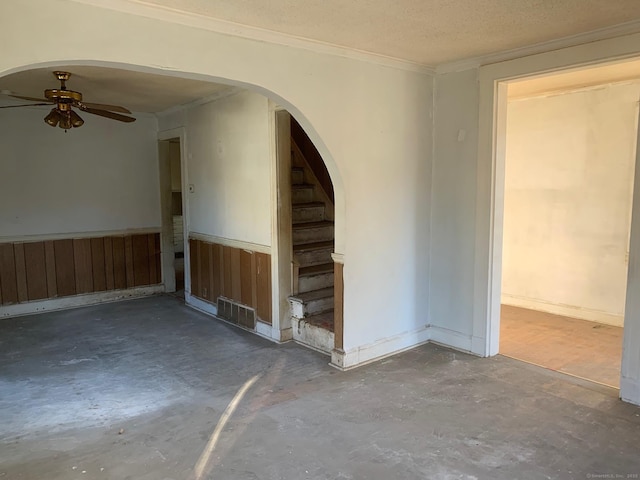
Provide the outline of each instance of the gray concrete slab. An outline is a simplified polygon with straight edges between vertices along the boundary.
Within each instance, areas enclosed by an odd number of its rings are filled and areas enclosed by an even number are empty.
[[[431,344],[353,371],[339,372],[328,366],[328,358],[294,344],[277,345],[192,310],[172,296],[145,299],[0,321],[0,479],[128,479],[171,480],[195,479],[194,468],[229,402],[248,379],[259,375],[223,429],[201,479],[530,479],[640,478],[640,409],[617,400],[616,391],[502,357],[480,359]]]

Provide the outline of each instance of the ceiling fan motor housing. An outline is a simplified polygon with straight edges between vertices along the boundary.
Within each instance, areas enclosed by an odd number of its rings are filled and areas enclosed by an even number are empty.
[[[60,89],[46,89],[44,93],[46,99],[47,99],[58,104],[58,108],[62,111],[69,111],[73,102],[82,102],[82,94],[79,92],[68,90],[65,82],[70,78],[71,74],[69,72],[55,71],[53,73],[61,83]]]
[[[81,102],[82,100],[82,93],[64,89],[46,89],[45,92],[45,98],[60,105],[67,105],[70,107],[74,101]]]

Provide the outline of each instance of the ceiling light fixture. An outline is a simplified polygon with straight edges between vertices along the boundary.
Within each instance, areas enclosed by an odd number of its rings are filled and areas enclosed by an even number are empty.
[[[62,116],[58,110],[55,106],[50,112],[44,119],[45,122],[49,125],[53,127],[57,126],[60,121]]]
[[[74,111],[70,109],[62,112],[58,107],[54,107],[44,119],[45,123],[53,127],[58,126],[66,131],[72,128],[78,128],[84,124],[84,120]]]

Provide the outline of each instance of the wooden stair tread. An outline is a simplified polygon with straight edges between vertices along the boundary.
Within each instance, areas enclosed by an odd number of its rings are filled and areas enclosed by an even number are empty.
[[[328,287],[326,288],[320,289],[302,293],[295,294],[290,297],[291,300],[295,300],[304,303],[315,300],[326,298],[333,297],[334,293],[334,287]]]
[[[303,202],[301,203],[293,203],[292,206],[293,209],[300,208],[322,207],[326,205],[322,202]]]
[[[328,240],[330,241],[325,241],[309,243],[301,244],[293,246],[294,253],[299,253],[317,250],[325,249],[330,247],[333,248],[335,242]]]
[[[305,267],[301,267],[299,270],[299,277],[330,273],[334,271],[334,263],[327,263],[323,264]]]
[[[329,227],[334,226],[334,222],[325,220],[321,221],[315,222],[310,222],[296,223],[292,225],[292,229],[297,230],[314,228],[325,227]]]
[[[317,327],[333,332],[334,330],[334,310],[329,311],[307,317],[300,321],[303,321]]]

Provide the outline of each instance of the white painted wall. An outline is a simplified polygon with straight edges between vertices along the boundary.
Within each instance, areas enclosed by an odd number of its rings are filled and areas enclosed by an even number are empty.
[[[630,230],[638,103],[640,96],[640,82],[629,84],[619,84],[549,96],[509,101],[507,114],[506,170],[503,249],[502,302],[507,304],[621,326],[623,322],[627,274],[627,258]]]
[[[165,125],[174,125],[184,119],[187,137],[187,183],[194,185],[194,193],[187,193],[190,219],[190,231],[198,233],[267,246],[271,245],[270,167],[270,151],[268,99],[262,95],[245,91],[203,105],[188,109],[185,114],[177,114],[179,119],[160,117],[160,129]]]
[[[434,339],[464,350],[472,350],[472,325],[470,321],[473,315],[474,278],[473,273],[476,182],[476,167],[478,120],[478,77],[476,69],[437,76],[436,84],[435,107],[435,150],[433,172],[433,195],[431,203],[432,231],[432,242],[430,313]]]
[[[31,108],[0,109],[0,240],[31,235],[78,233],[161,227],[160,217],[156,119],[148,115],[137,115],[137,122],[126,124],[87,114],[82,115],[86,123],[82,127],[65,132],[47,125],[42,121],[49,108]]]

